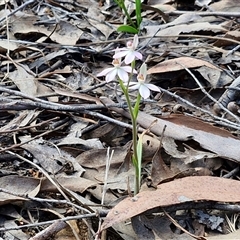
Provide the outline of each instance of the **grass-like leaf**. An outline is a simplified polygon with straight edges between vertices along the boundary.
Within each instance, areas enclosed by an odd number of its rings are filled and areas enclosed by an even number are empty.
[[[140,31],[139,30],[131,26],[127,25],[120,25],[122,26],[118,27],[117,31],[121,32],[130,33],[136,34]]]

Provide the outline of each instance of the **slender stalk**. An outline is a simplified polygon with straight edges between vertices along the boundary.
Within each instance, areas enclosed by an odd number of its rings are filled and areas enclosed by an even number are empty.
[[[136,110],[132,108],[132,106],[128,92],[128,87],[126,88],[121,80],[119,82],[125,96],[129,111],[131,118],[133,128],[132,132],[133,146],[133,154],[132,158],[135,169],[135,184],[134,195],[135,195],[139,192],[140,188],[140,180],[139,178],[141,165],[139,169],[138,158],[138,154],[137,147],[138,143],[137,136],[138,132],[137,131],[137,117]],[[137,105],[139,108],[139,103],[141,98],[138,96],[135,106]],[[138,111],[137,112],[138,114]]]
[[[138,114],[139,110],[139,107],[141,99],[141,95],[138,93],[137,100],[134,107],[134,114],[136,121],[137,119]]]

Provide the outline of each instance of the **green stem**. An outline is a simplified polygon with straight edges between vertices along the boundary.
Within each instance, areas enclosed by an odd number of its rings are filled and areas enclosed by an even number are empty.
[[[138,111],[139,113],[139,107],[141,99],[141,96],[138,92],[137,100],[134,107],[134,116],[137,121]]]
[[[127,103],[131,119],[133,128],[132,130],[133,148],[133,157],[132,155],[133,162],[135,169],[135,184],[134,195],[135,195],[139,192],[140,188],[140,181],[139,177],[141,168],[141,165],[139,169],[138,156],[137,147],[138,143],[137,136],[138,136],[137,125],[137,114],[135,113],[136,111],[132,106],[128,92],[128,87],[125,87],[121,79],[120,81],[120,85],[126,98]],[[139,101],[140,103],[139,96],[138,97],[135,106],[137,105],[139,108]]]

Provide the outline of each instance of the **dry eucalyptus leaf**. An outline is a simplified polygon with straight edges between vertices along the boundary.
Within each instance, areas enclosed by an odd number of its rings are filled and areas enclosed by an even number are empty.
[[[87,192],[90,193],[93,197],[97,199],[101,202],[103,194],[103,187],[102,183],[100,186],[100,184],[96,184],[96,187],[87,189]],[[118,200],[118,198],[115,194],[114,195],[112,191],[109,191],[107,190],[104,197],[104,205],[110,205],[110,207],[112,203]]]
[[[208,81],[210,83],[211,87],[215,89],[215,88],[219,87],[219,81],[221,74],[221,70],[219,69],[214,69],[203,66],[195,70],[197,71],[202,75],[204,79]]]
[[[144,191],[140,193],[133,197],[129,197],[125,199],[118,204],[112,209],[110,211],[104,221],[102,226],[102,230],[112,226],[116,223],[121,222],[133,217],[146,211],[154,208],[159,207],[169,206],[175,204],[179,204],[187,202],[208,200],[206,201],[229,202],[240,202],[240,182],[236,180],[227,179],[223,178],[206,176],[196,176],[192,177],[187,177],[166,183],[160,184],[156,191]]]
[[[63,45],[72,45],[76,44],[78,40],[81,36],[83,33],[83,31],[70,23],[65,21],[61,20],[56,24],[52,24],[47,27],[43,25],[34,25],[37,21],[38,20],[36,16],[32,16],[24,15],[23,16],[11,17],[12,23],[11,25],[13,34],[27,34],[30,32],[39,34],[39,40],[41,36],[40,34],[43,34],[48,37],[49,36],[51,40]],[[57,24],[57,26],[58,26],[54,32],[55,26]],[[40,41],[45,40],[44,38]]]
[[[88,189],[91,188],[96,188],[94,187],[98,184],[96,182],[80,177],[76,175],[69,175],[69,176],[62,174],[58,174],[55,178],[58,183],[63,187],[69,190],[82,193]],[[58,192],[58,190],[48,179],[44,179],[42,182],[42,185],[40,191],[43,192]]]
[[[176,26],[172,26],[161,30],[155,35],[160,37],[163,36],[169,36],[167,39],[168,41],[175,40],[179,37],[177,36],[176,38],[175,35],[177,35],[178,35],[182,33],[188,33],[202,31],[210,32],[208,31],[215,32],[221,32],[225,33],[227,31],[222,26],[214,24],[210,24],[209,22],[196,22],[198,23],[186,24],[181,24]],[[146,26],[145,28],[147,32],[147,35],[151,36],[155,34],[158,29],[158,27],[156,26]],[[173,35],[175,36],[173,37],[172,37]]]
[[[71,125],[71,128],[67,136],[62,138],[62,140],[57,144],[58,146],[77,145],[81,146],[81,149],[87,150],[92,149],[102,149],[103,147],[103,145],[101,141],[97,138],[90,138],[86,140],[81,138],[82,134],[82,130],[87,127],[88,123],[87,122],[78,120],[79,121]]]
[[[6,52],[6,50],[14,51],[15,50],[19,47],[17,43],[13,42],[9,42],[9,41],[4,39],[0,39],[0,52]]]
[[[232,39],[235,40],[239,41],[240,39],[240,32],[239,30],[235,30],[233,31],[229,31],[225,34],[224,38]],[[220,40],[217,40],[214,44],[214,46],[219,46],[217,47],[226,46],[233,45],[231,44],[233,43],[228,40],[218,39]]]
[[[33,118],[38,117],[36,116],[40,113],[39,112],[35,112],[35,110],[31,111],[27,110],[23,111],[21,111],[16,117],[0,128],[1,133],[2,132],[11,130],[19,128],[19,127],[23,127],[30,123]]]
[[[99,7],[97,6],[93,7],[90,7],[88,10],[88,16],[90,16],[90,18],[88,18],[88,22],[95,28],[101,32],[103,34],[104,34],[106,40],[108,39],[111,34],[115,31],[116,31],[116,27],[110,24],[106,24],[106,22],[104,22],[105,18],[103,14],[99,11]],[[94,15],[94,19],[92,18]],[[99,39],[99,36],[98,37]]]
[[[113,156],[110,162],[110,167],[107,180],[108,182],[108,188],[113,189],[122,189],[127,190],[127,186],[130,185],[130,189],[134,189],[134,179],[133,181],[134,173],[134,169],[132,165],[130,153],[130,143],[122,147],[118,147],[110,148],[110,155],[113,150]],[[105,178],[106,163],[107,155],[107,149],[94,149],[84,152],[77,156],[77,160],[86,170],[84,177],[93,181],[103,183]]]
[[[171,170],[165,163],[161,155],[161,149],[159,149],[155,154],[152,160],[151,178],[153,185],[155,186],[157,185],[164,180],[169,179],[171,179],[174,175],[174,174]]]
[[[81,164],[81,166],[91,169],[91,168],[94,169],[98,170],[102,168],[105,168],[106,164],[107,151],[106,147],[105,149],[94,149],[87,151],[84,152],[77,156],[76,160]],[[129,151],[130,151],[129,145],[126,145],[122,147],[118,147],[110,148],[110,154],[113,150],[114,151],[113,156],[111,160],[111,165],[117,166],[117,169],[121,166],[127,156]]]
[[[214,65],[204,60],[199,59],[190,57],[178,57],[180,58],[176,58],[169,60],[167,60],[158,64],[154,66],[148,70],[148,74],[160,73],[176,71],[182,70],[186,69],[183,67],[190,68],[195,68],[205,66],[211,69],[221,71],[221,69],[220,69]]]
[[[132,226],[133,225],[129,224],[129,221],[124,221],[126,222],[117,223],[117,224],[113,226],[113,229],[118,232],[121,237],[125,240],[134,240],[138,239],[138,238],[135,232],[133,231]]]
[[[68,171],[69,168],[74,168],[71,170],[75,173],[74,174],[80,177],[83,173],[85,171],[73,157],[68,153],[60,149],[47,144],[47,142],[40,143],[40,142],[35,140],[27,144],[25,144],[21,147],[23,148],[31,153],[37,161],[40,166],[44,168],[47,172],[54,174],[58,173],[60,171]]]
[[[5,238],[3,239],[15,239],[28,240],[29,238],[29,236],[20,229],[18,229],[18,224],[13,220],[6,220],[4,223],[4,227],[7,228],[14,228],[17,230],[11,230],[6,232],[8,233],[4,235]]]
[[[33,197],[35,197],[38,193],[40,189],[40,180],[38,179],[27,177],[22,177],[14,175],[8,175],[10,176],[5,176],[0,178],[0,185],[3,190],[6,190],[12,193],[13,193],[17,195],[7,194],[9,193],[0,192],[0,205],[4,205],[9,203],[13,203],[17,201],[25,201],[28,199],[24,198],[25,194],[26,195]],[[23,197],[19,197],[22,196],[23,196]]]
[[[27,65],[19,64],[17,66],[16,64],[17,70],[14,71],[9,73],[9,78],[14,82],[21,92],[30,96],[35,97],[37,94],[37,82],[35,79],[35,74],[32,72],[31,71]]]
[[[213,9],[213,11],[231,12],[239,12],[240,4],[240,2],[237,0],[221,0],[223,1],[214,2],[214,3],[210,5],[211,9]]]
[[[174,26],[186,23],[195,22],[193,21],[200,20],[201,18],[201,16],[200,16],[194,12],[188,12],[190,13],[186,13],[181,15],[175,19],[171,22],[167,23],[166,26]]]

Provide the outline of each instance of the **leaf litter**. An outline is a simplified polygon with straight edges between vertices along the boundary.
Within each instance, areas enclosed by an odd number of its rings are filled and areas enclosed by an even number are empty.
[[[96,77],[105,67],[111,65],[111,55],[116,47],[122,47],[132,36],[128,34],[120,34],[116,30],[124,21],[122,13],[112,1],[15,1],[0,1],[1,38],[0,43],[1,64],[0,109],[0,165],[0,194],[1,238],[6,239],[45,239],[66,239],[97,239],[105,234],[107,239],[236,239],[239,234],[239,145],[239,59],[239,1],[167,1],[153,0],[142,6],[143,20],[139,36],[141,51],[148,65],[149,81],[161,88],[161,93],[154,93],[149,101],[142,102],[138,120],[139,134],[150,127],[148,135],[143,135],[143,168],[141,192],[133,198],[134,180],[134,171],[131,160],[131,127],[128,114],[124,107],[124,98],[115,86]],[[134,19],[132,3],[128,1],[129,9]],[[109,169],[106,177],[106,167],[109,163]],[[142,64],[138,60],[137,67]],[[113,154],[110,159],[109,150]]]

